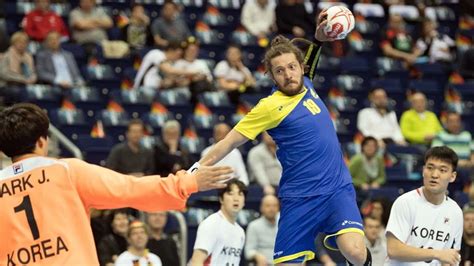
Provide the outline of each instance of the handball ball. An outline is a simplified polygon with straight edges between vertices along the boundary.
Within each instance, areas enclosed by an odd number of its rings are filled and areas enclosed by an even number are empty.
[[[355,21],[354,17],[351,11],[347,8],[343,6],[332,6],[326,10],[327,16],[327,25],[324,29],[325,34],[329,37],[338,40],[343,39],[354,29]]]

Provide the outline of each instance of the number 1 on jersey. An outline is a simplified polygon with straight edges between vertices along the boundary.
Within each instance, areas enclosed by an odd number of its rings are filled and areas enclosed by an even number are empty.
[[[31,232],[35,241],[37,239],[40,237],[39,232],[36,221],[34,215],[29,195],[25,195],[21,204],[15,207],[14,210],[17,213],[23,211],[25,211],[27,219]]]
[[[304,101],[303,104],[313,115],[315,115],[321,112],[321,110],[317,104],[311,99],[308,99]]]

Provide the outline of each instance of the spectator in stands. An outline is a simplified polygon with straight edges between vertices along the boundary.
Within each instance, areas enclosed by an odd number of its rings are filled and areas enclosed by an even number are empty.
[[[276,17],[276,22],[278,34],[289,35],[296,37],[303,38],[307,37],[311,39],[314,32],[315,27],[316,17],[314,14],[309,14],[306,10],[303,1],[293,0],[281,0],[276,7],[275,11]]]
[[[141,146],[140,142],[144,136],[145,126],[143,122],[139,119],[134,119],[129,122],[127,129],[125,142],[117,144],[111,151],[106,161],[106,167],[121,173],[133,175],[139,177],[152,174],[154,172],[153,159],[153,155],[151,151]]]
[[[80,0],[79,7],[75,8],[70,14],[69,23],[72,30],[72,36],[74,40],[80,44],[92,43],[99,44],[103,41],[108,39],[106,30],[113,26],[113,20],[106,14],[102,8],[97,8],[95,0]]]
[[[462,168],[469,168],[474,166],[474,142],[470,132],[462,129],[461,121],[461,117],[459,113],[453,112],[449,112],[446,117],[446,129],[438,133],[434,139],[432,143],[432,147],[439,146],[447,146],[455,151],[459,158],[458,166]]]
[[[474,79],[474,48],[469,48],[471,49],[466,50],[461,58],[459,69],[460,67],[460,74],[466,79]]]
[[[129,44],[130,48],[136,49],[140,49],[148,45],[151,36],[150,35],[149,27],[150,23],[150,19],[145,12],[143,5],[139,4],[133,4],[131,12],[131,16],[127,25],[122,28],[123,35],[124,37],[124,41]]]
[[[174,67],[181,69],[185,71],[191,71],[197,73],[191,77],[179,77],[177,84],[180,87],[189,87],[193,96],[193,101],[196,102],[198,94],[205,91],[213,90],[214,86],[212,83],[213,77],[208,65],[204,60],[198,58],[200,48],[199,43],[195,37],[189,37],[186,42],[186,48],[184,49],[184,53],[183,58],[176,61]]]
[[[146,215],[146,221],[148,226],[150,230],[148,243],[147,246],[150,252],[157,255],[165,266],[179,266],[179,259],[177,246],[174,240],[166,234],[164,233],[164,229],[167,223],[167,212],[160,212],[148,213]]]
[[[272,138],[267,132],[262,132],[262,140],[260,144],[252,148],[249,152],[247,161],[250,175],[252,178],[252,180],[256,180],[258,184],[262,187],[265,195],[275,195],[275,187],[278,187],[280,180],[282,172],[282,167],[280,163],[276,157],[276,145]]]
[[[237,216],[244,206],[247,189],[244,183],[236,179],[233,179],[227,182],[227,187],[218,191],[218,196],[220,204],[220,210],[211,215],[201,222],[198,228],[194,249],[190,264],[194,266],[211,265],[239,265],[245,241],[245,233],[241,226],[236,222]],[[224,250],[232,251],[230,252],[221,252]]]
[[[369,92],[369,99],[371,103],[371,107],[365,108],[359,111],[357,118],[357,129],[365,136],[371,136],[377,139],[380,148],[384,148],[386,144],[395,143],[400,145],[404,145],[406,144],[399,126],[396,113],[388,108],[388,100],[386,92],[383,88],[375,88]]]
[[[13,34],[11,38],[11,45],[7,51],[0,60],[0,79],[2,79],[9,85],[24,85],[37,83],[37,76],[32,55],[27,50],[29,39],[26,33],[20,31]]]
[[[229,166],[233,168],[233,176],[242,182],[246,185],[250,184],[249,183],[248,175],[245,166],[242,155],[238,149],[233,149],[230,153],[217,163],[214,165],[218,166],[223,165]],[[213,133],[214,140],[214,144],[215,144],[222,140],[231,130],[230,126],[224,123],[219,123],[214,126],[214,135]],[[201,154],[201,158],[205,156],[209,152],[213,145],[211,145],[203,150]]]
[[[406,30],[405,22],[401,16],[397,14],[393,14],[389,16],[388,27],[384,34],[381,44],[381,48],[385,56],[401,60],[405,62],[410,65],[414,63],[417,58],[417,54],[413,50],[414,46],[413,41],[410,35]]]
[[[55,31],[48,33],[44,44],[44,48],[37,53],[36,58],[36,64],[38,72],[38,80],[45,83],[59,86],[63,88],[71,88],[75,86],[80,86],[84,85],[84,81],[81,75],[74,57],[71,52],[61,49],[60,42],[60,34]]]
[[[361,212],[364,217],[371,217],[379,221],[381,229],[380,236],[381,237],[385,238],[385,229],[388,222],[389,217],[391,209],[391,205],[392,201],[387,198],[383,197],[379,197],[377,198],[371,199],[363,203],[361,207]]]
[[[148,52],[143,59],[134,82],[134,89],[143,86],[161,89],[169,88],[175,86],[178,79],[178,77],[186,77],[191,78],[200,73],[193,71],[184,70],[173,66],[173,63],[182,57],[183,49],[181,43],[174,42],[170,42],[166,49],[163,51],[159,49],[154,49]]]
[[[273,255],[277,229],[277,216],[279,212],[279,201],[277,197],[273,195],[267,195],[262,198],[260,209],[261,217],[249,223],[247,228],[246,235],[245,255],[247,260],[255,262],[255,266],[265,266],[273,264]]]
[[[445,63],[449,65],[454,61],[454,52],[456,45],[454,41],[448,35],[444,34],[440,34],[437,30],[437,22],[429,19],[424,19],[422,23],[422,33],[421,37],[417,40],[415,48],[415,54],[419,57],[425,57],[431,62],[438,62]]]
[[[162,262],[158,256],[148,251],[147,247],[148,237],[147,227],[143,222],[139,221],[135,221],[130,224],[127,235],[129,244],[127,250],[120,254],[115,263],[116,266],[125,266],[146,265],[161,266]]]
[[[109,219],[109,223],[108,223],[111,227],[111,233],[107,235],[101,239],[98,245],[98,254],[100,265],[104,265],[109,266],[114,264],[118,256],[123,252],[127,250],[127,234],[129,227],[129,218],[126,209],[118,209],[111,212]]]
[[[67,28],[63,20],[60,16],[50,9],[50,0],[35,0],[35,9],[26,14],[23,21],[23,26],[25,31],[32,40],[40,42],[44,41],[48,34],[50,32],[54,31],[60,33],[61,41],[65,41],[69,39],[69,36]]]
[[[461,256],[461,260],[460,265],[474,265],[474,208],[471,204],[467,204],[463,209],[464,222],[463,227],[463,235],[460,252]]]
[[[157,18],[152,24],[151,29],[155,44],[159,47],[167,47],[170,42],[181,42],[186,40],[191,34],[191,33],[186,23],[183,19],[180,13],[180,10],[177,4],[170,0],[166,0],[161,10],[161,17]]]
[[[327,235],[323,233],[319,233],[321,234],[318,234],[315,240],[316,250],[316,258],[325,266],[331,266],[342,265],[346,264],[346,260],[344,256],[341,254],[339,250],[328,249],[324,243],[324,239],[325,239]]]
[[[275,25],[275,5],[267,0],[246,0],[242,8],[241,15],[241,23],[246,29],[249,32],[254,36],[258,38],[266,38],[274,31],[273,29]]]
[[[361,144],[361,153],[357,154],[351,158],[349,165],[350,172],[353,179],[354,186],[359,189],[365,190],[372,189],[377,189],[385,183],[385,167],[383,158],[378,152],[378,143],[376,139],[370,136],[364,138]]]
[[[249,69],[243,64],[242,57],[242,53],[240,47],[232,44],[228,46],[226,53],[226,59],[219,62],[216,66],[214,70],[214,75],[217,81],[217,88],[220,90],[227,91],[233,103],[237,103],[240,93],[245,93],[248,89],[250,92],[256,83],[255,79]]]
[[[387,256],[387,245],[385,236],[382,236],[384,232],[383,233],[381,223],[379,220],[369,216],[364,218],[364,224],[365,242],[367,247],[370,251],[372,256],[372,265],[384,265],[385,260]]]
[[[410,96],[411,109],[404,112],[401,117],[400,122],[401,131],[406,140],[413,144],[429,145],[435,137],[442,129],[442,127],[436,115],[432,112],[426,109],[427,101],[425,95],[419,91]]]
[[[163,173],[174,173],[182,169],[186,169],[190,167],[192,162],[189,153],[180,146],[181,134],[181,127],[178,121],[174,120],[169,120],[163,125],[162,130],[161,138],[158,142],[155,147],[154,154],[154,158],[156,173],[161,175]]]

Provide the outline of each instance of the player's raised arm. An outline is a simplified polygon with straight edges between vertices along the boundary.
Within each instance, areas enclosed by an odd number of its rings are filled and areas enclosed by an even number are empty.
[[[228,154],[234,149],[246,143],[249,139],[233,128],[226,136],[224,139],[215,144],[205,156],[203,156],[199,162],[201,164],[208,165],[212,165],[218,162]]]

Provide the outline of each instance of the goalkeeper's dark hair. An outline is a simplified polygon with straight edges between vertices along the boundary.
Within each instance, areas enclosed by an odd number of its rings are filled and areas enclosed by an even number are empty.
[[[266,51],[264,59],[264,64],[267,72],[271,72],[271,60],[274,58],[279,56],[283,54],[291,53],[295,54],[296,59],[300,64],[304,64],[304,55],[302,51],[296,46],[287,38],[281,35],[277,35],[271,42],[270,48]]]
[[[47,140],[49,124],[49,120],[46,114],[39,106],[29,103],[19,103],[12,106],[5,108],[0,111],[0,150],[11,158],[35,152],[36,143],[41,136]]]

